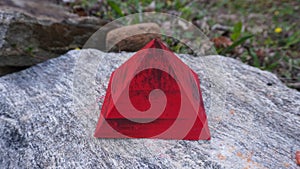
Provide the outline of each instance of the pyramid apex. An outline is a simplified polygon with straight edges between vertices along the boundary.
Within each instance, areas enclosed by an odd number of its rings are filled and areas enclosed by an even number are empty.
[[[171,50],[159,39],[156,38],[152,40],[145,45],[142,49],[146,49],[151,48],[161,49],[169,51]]]

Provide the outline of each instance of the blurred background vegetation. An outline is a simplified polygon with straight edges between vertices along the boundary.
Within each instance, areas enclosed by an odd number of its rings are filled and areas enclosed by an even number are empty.
[[[58,4],[65,6],[70,11],[81,16],[94,16],[108,20],[113,20],[125,15],[140,12],[152,12],[150,11],[162,12],[176,15],[193,23],[203,31],[214,43],[216,49],[219,54],[235,58],[255,67],[273,72],[285,83],[289,86],[300,90],[300,0],[246,0],[242,1],[238,0],[172,0],[162,1],[144,0],[140,1],[134,0],[123,1],[109,0],[56,0]],[[184,51],[185,46],[177,41],[167,41],[170,48],[175,52],[180,52]]]

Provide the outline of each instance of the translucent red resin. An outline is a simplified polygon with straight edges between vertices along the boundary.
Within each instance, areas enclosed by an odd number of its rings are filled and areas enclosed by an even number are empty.
[[[135,54],[127,61],[112,73],[103,105],[102,106],[101,112],[95,132],[94,136],[98,138],[150,138],[173,139],[196,140],[210,140],[210,135],[200,87],[200,82],[196,73],[193,71],[174,54],[159,40],[152,40],[142,49]],[[148,110],[156,104],[162,104],[161,97],[153,96],[151,104],[149,98],[150,92],[156,89],[160,89],[165,94],[166,102],[165,106],[159,116],[149,113],[142,114]],[[127,112],[132,109],[127,108],[128,103],[132,104],[135,109],[143,113],[135,114],[125,117],[115,104],[117,104]],[[137,68],[142,67],[149,67],[149,65],[154,65],[154,67],[160,67],[167,71],[155,68],[145,69],[137,72]],[[125,92],[129,92],[129,103],[126,99]],[[182,82],[178,83],[181,76],[186,77]],[[181,74],[181,72],[190,72],[190,75]],[[116,96],[114,101],[112,95],[112,90]],[[117,83],[117,86],[112,87],[112,83]],[[126,79],[132,75],[133,79]],[[150,120],[150,122],[143,122],[143,120]],[[130,91],[125,91],[127,86]],[[194,105],[199,105],[196,109]],[[160,49],[158,50],[150,50],[152,49]],[[115,73],[119,73],[117,77]]]

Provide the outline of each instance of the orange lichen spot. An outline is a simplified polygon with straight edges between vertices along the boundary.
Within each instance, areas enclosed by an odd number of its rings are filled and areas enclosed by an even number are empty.
[[[228,152],[233,153],[235,151],[235,147],[233,146],[229,146],[228,151]]]
[[[219,122],[223,119],[219,116],[218,116],[214,119],[218,122]]]
[[[226,160],[226,156],[222,155],[223,154],[218,154],[218,158],[221,160]]]
[[[242,158],[242,156],[243,156],[241,152],[237,152],[237,156]]]
[[[252,162],[252,157],[254,153],[252,151],[247,157],[247,162]]]
[[[235,113],[235,111],[231,109],[230,112],[231,115],[234,115]]]

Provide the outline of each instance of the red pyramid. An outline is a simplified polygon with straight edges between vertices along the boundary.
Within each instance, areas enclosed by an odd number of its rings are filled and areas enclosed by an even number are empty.
[[[168,139],[201,140],[210,140],[210,135],[200,87],[200,83],[196,73],[193,71],[166,47],[163,43],[158,40],[151,40],[144,48],[139,51],[112,73],[103,105],[94,136],[98,138],[157,138]]]

